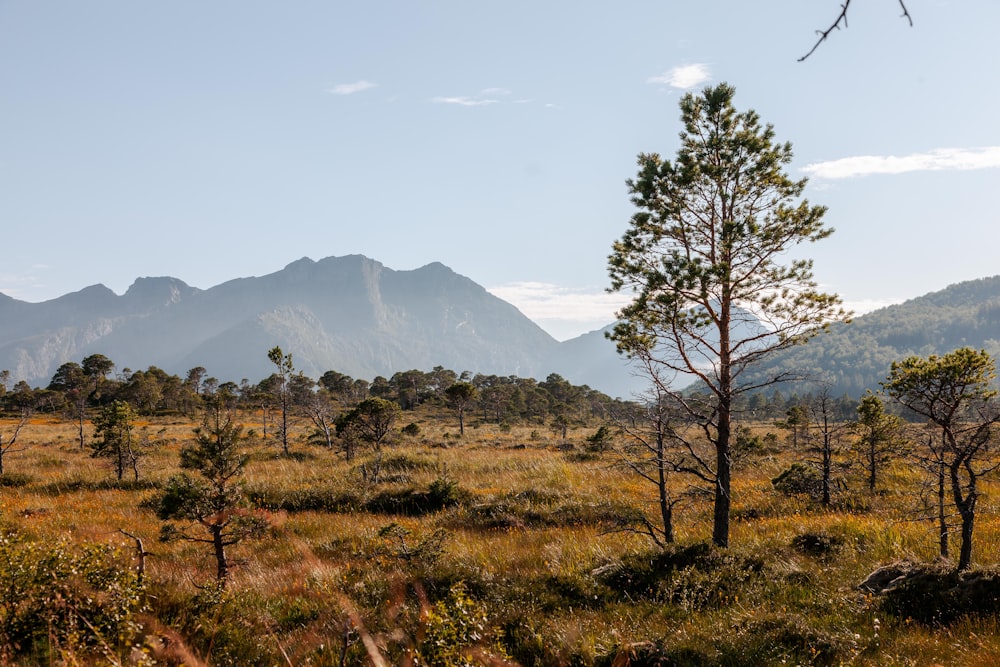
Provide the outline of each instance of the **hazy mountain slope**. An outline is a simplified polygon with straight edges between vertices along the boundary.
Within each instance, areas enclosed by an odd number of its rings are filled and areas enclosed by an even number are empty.
[[[275,344],[292,353],[296,367],[313,377],[332,369],[366,379],[414,368],[428,371],[438,364],[454,370],[542,378],[552,371],[574,376],[573,368],[555,367],[560,344],[511,305],[437,262],[411,271],[393,271],[375,260],[356,255],[319,260],[301,259],[270,275],[235,279],[202,291],[171,278],[143,278],[120,297],[99,285],[45,303],[31,304],[0,295],[0,368],[9,368],[15,378],[45,385],[59,364],[99,352],[110,357],[119,368],[144,369],[152,365],[178,375],[197,365],[221,380],[260,379],[273,371],[265,353]]]
[[[578,337],[562,342],[551,360],[550,365],[571,383],[579,385],[585,384],[610,396],[628,400],[635,399],[648,388],[648,380],[635,372],[627,359],[617,353],[616,344],[605,336],[615,325],[610,324],[604,328],[586,333]]]
[[[773,357],[745,378],[750,381],[777,370],[793,370],[829,384],[835,395],[845,393],[858,397],[867,389],[877,390],[880,382],[886,378],[892,362],[913,355],[943,354],[963,346],[984,349],[995,355],[1000,354],[1000,276],[963,283],[858,317],[852,323],[834,325],[830,330],[804,345],[793,348]]]
[[[489,294],[484,288],[437,263],[411,271],[394,271],[368,258],[355,256],[318,261],[299,260],[280,272],[258,279],[240,279],[206,291],[216,315],[225,313],[229,328],[203,327],[204,336],[172,365],[202,364],[217,376],[263,377],[272,371],[265,351],[276,344],[293,353],[296,367],[313,376],[332,369],[365,379],[414,368],[428,370],[439,364],[458,371],[531,375],[543,372],[544,360],[558,343],[511,305]]]
[[[120,297],[103,285],[97,285],[44,302],[35,304],[18,301],[5,296],[0,301],[0,368],[10,369],[13,377],[34,382],[47,379],[58,365],[67,360],[79,361],[81,352],[88,350],[127,321],[141,319],[197,291],[178,280],[170,278],[142,278],[124,295]]]

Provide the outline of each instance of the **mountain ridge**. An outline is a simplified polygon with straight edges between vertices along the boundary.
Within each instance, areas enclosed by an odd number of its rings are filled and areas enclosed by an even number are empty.
[[[297,369],[316,378],[328,369],[367,379],[409,369],[427,369],[440,365],[459,371],[541,378],[557,372],[576,384],[586,384],[612,395],[629,397],[636,382],[610,342],[589,349],[586,364],[578,363],[578,354],[560,353],[561,344],[509,303],[437,261],[406,271],[396,271],[362,254],[313,260],[305,256],[267,275],[235,278],[203,290],[171,277],[140,277],[120,296],[101,284],[33,305],[4,295],[0,302],[0,368],[9,368],[14,378],[44,385],[62,362],[79,360],[91,353],[102,353],[122,368],[142,369],[152,365],[179,375],[198,365],[222,380],[261,379],[273,371],[265,352],[276,344],[294,355]]]
[[[867,388],[876,391],[887,376],[892,362],[911,356],[941,355],[966,346],[985,350],[995,357],[1000,356],[1000,275],[951,284],[945,288],[863,314],[849,323],[836,323],[826,332],[799,346],[792,347],[770,357],[758,366],[748,370],[742,380],[749,385],[766,376],[774,376],[783,370],[792,371],[816,385],[822,385],[835,395],[847,394],[858,398]]]
[[[155,366],[179,375],[198,365],[221,380],[261,379],[273,371],[265,352],[276,344],[293,354],[298,369],[315,378],[330,369],[366,380],[411,369],[426,370],[440,365],[453,370],[543,379],[552,372],[615,397],[630,398],[640,395],[647,384],[604,336],[613,324],[559,343],[512,305],[437,261],[410,270],[394,270],[373,259],[358,254],[312,260],[306,256],[266,275],[234,278],[207,289],[195,288],[174,277],[138,277],[121,296],[99,283],[38,304],[21,301],[0,292],[0,369],[10,369],[13,379],[45,385],[59,364],[101,352],[123,369]],[[748,383],[785,369],[808,376],[835,392],[859,396],[866,388],[877,389],[892,362],[913,355],[943,354],[966,344],[1000,356],[1000,275],[963,282],[858,316],[849,324],[838,323],[808,343],[777,353],[743,376]]]

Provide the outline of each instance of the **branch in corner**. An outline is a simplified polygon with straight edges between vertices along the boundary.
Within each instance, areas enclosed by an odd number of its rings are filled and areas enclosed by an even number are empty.
[[[816,42],[808,53],[798,59],[798,62],[802,62],[815,52],[818,47],[822,44],[835,29],[839,29],[842,22],[844,29],[848,27],[847,15],[851,0],[845,0],[841,6],[841,10],[835,21],[825,30],[817,31],[819,36]],[[913,25],[913,21],[904,0],[898,0],[900,6],[902,10],[901,18],[905,18],[908,22],[911,28]]]

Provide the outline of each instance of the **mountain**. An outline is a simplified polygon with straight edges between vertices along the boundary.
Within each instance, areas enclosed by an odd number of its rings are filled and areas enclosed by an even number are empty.
[[[610,324],[605,327],[562,342],[551,357],[550,365],[554,368],[566,369],[560,374],[573,383],[579,385],[585,384],[610,396],[629,400],[640,396],[649,383],[646,379],[636,374],[629,362],[617,354],[615,343],[607,339],[606,335],[614,328],[614,324]]]
[[[368,257],[355,255],[314,260],[303,258],[274,273],[259,277],[239,278],[202,291],[174,278],[139,278],[121,297],[100,284],[43,303],[28,303],[0,294],[0,368],[10,369],[12,377],[44,386],[60,364],[101,352],[121,368],[144,369],[152,365],[178,375],[198,365],[220,380],[261,379],[274,370],[265,353],[276,344],[292,354],[296,368],[315,378],[330,369],[364,380],[409,369],[429,370],[438,365],[454,370],[542,378],[555,371],[574,384],[585,384],[609,394],[629,397],[636,381],[610,342],[594,333],[561,344],[516,309],[467,278],[436,262],[411,271],[395,271]]]
[[[867,389],[878,390],[880,382],[886,379],[892,362],[914,355],[944,354],[965,346],[985,350],[995,356],[1000,355],[1000,275],[956,284],[939,291],[857,317],[850,323],[832,325],[829,331],[800,346],[794,347],[768,358],[764,364],[748,372],[743,379],[749,383],[782,370],[793,371],[829,385],[833,395],[848,394],[857,398]]]

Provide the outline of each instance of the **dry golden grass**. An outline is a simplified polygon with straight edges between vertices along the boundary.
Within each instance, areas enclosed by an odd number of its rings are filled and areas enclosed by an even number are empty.
[[[549,664],[589,664],[639,641],[709,648],[752,629],[761,617],[793,627],[805,626],[837,644],[837,662],[859,665],[1000,665],[1000,634],[996,618],[962,621],[944,630],[880,617],[874,602],[855,587],[876,566],[902,558],[933,561],[937,546],[932,524],[914,520],[919,474],[902,464],[892,469],[879,496],[865,494],[860,478],[849,477],[838,502],[851,497],[864,510],[821,508],[807,499],[783,497],[769,481],[796,459],[795,452],[770,453],[743,466],[733,481],[732,557],[763,560],[767,577],[752,579],[747,590],[688,606],[641,599],[614,599],[595,582],[593,570],[651,548],[641,535],[607,532],[607,525],[588,519],[602,501],[655,511],[652,487],[618,467],[612,452],[585,458],[559,449],[560,439],[541,426],[472,425],[459,440],[452,415],[419,414],[420,435],[402,438],[387,451],[389,483],[367,487],[355,461],[296,440],[293,458],[282,458],[275,442],[252,441],[245,479],[248,489],[280,495],[302,492],[367,499],[382,491],[426,490],[435,479],[450,478],[466,495],[460,506],[414,517],[369,511],[271,511],[269,536],[231,549],[237,563],[229,588],[236,607],[220,607],[214,636],[192,606],[215,571],[205,544],[157,542],[160,523],[142,504],[177,470],[178,452],[197,424],[183,419],[150,420],[142,426],[161,443],[142,461],[140,486],[107,487],[112,470],[77,446],[75,424],[45,418],[33,420],[20,437],[26,448],[5,460],[8,473],[28,476],[26,485],[0,488],[3,522],[41,542],[67,536],[76,542],[134,546],[121,529],[141,537],[151,555],[147,562],[154,625],[178,634],[191,654],[214,664],[240,664],[239,650],[299,664],[337,664],[348,603],[388,656],[397,655],[420,629],[420,591],[439,599],[452,582],[463,579],[488,605],[497,622],[534,634]],[[1000,563],[1000,515],[996,481],[986,483],[976,533],[975,562],[986,567]],[[510,501],[539,516],[567,506],[582,519],[533,523],[525,519],[491,527],[468,525],[468,512]],[[408,561],[379,532],[393,522],[406,529],[410,548],[445,527],[448,533],[436,558]],[[710,506],[689,502],[677,511],[677,535],[684,545],[709,539]],[[830,559],[792,549],[792,540],[806,532],[842,537],[844,546]],[[240,630],[257,638],[256,649],[230,637],[232,657],[222,654],[223,638]],[[572,430],[568,439],[578,453],[597,426]],[[350,634],[352,662],[366,659],[356,632]],[[253,415],[245,416],[246,427],[260,429]],[[678,491],[690,480],[678,479]]]

